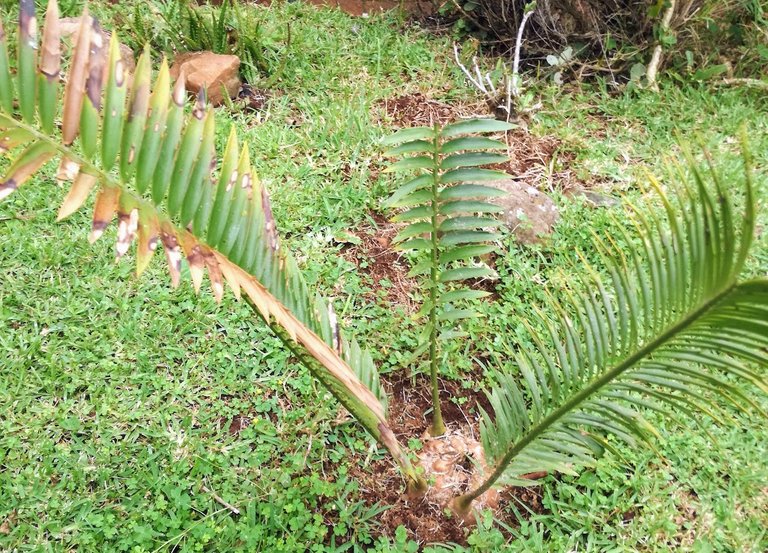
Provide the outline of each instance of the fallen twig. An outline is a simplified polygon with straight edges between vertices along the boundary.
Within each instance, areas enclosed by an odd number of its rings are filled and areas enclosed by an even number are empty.
[[[768,81],[759,79],[751,78],[726,78],[714,84],[732,86],[748,86],[766,89],[768,89]]]
[[[201,491],[208,494],[218,503],[236,515],[241,515],[240,510],[225,500],[220,496],[208,488],[204,485],[201,485]]]

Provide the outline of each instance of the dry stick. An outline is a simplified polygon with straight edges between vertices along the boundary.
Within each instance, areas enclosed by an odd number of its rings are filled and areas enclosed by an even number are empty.
[[[507,122],[511,118],[512,112],[512,98],[518,98],[520,93],[519,80],[519,72],[520,54],[522,39],[525,27],[529,19],[535,12],[535,10],[530,10],[524,14],[522,21],[518,30],[514,54],[511,78],[506,78],[506,104],[504,108],[507,114]],[[490,72],[483,77],[478,64],[476,57],[473,57],[473,68],[475,75],[461,62],[457,44],[453,44],[455,62],[463,73],[474,87],[484,94],[487,100],[494,100],[496,91],[495,87],[490,78]],[[487,82],[490,88],[486,87],[484,81]]]
[[[719,82],[713,83],[717,85],[742,86],[750,86],[760,88],[768,89],[768,81],[759,79],[749,78],[726,78]]]
[[[517,97],[520,91],[518,86],[520,54],[523,34],[526,25],[531,16],[535,13],[535,8],[525,13],[521,22],[516,39],[512,71],[512,76],[513,82],[512,89],[512,93]]]
[[[240,510],[226,501],[224,499],[204,485],[201,485],[201,490],[205,493],[209,494],[215,501],[236,515],[241,515]]]
[[[656,79],[657,73],[662,60],[663,48],[660,41],[655,47],[647,69],[646,75],[649,87],[654,91],[658,91],[658,86]],[[676,0],[669,0],[669,6],[664,14],[661,24],[660,30],[660,34],[668,31],[676,6]]]
[[[508,123],[512,114],[512,98],[518,98],[520,94],[520,78],[519,74],[520,52],[522,43],[522,39],[525,27],[531,16],[535,13],[535,8],[525,12],[519,28],[516,40],[511,78],[509,78],[507,83],[506,106],[507,119]]]
[[[455,60],[458,66],[470,82],[474,86],[488,98],[490,99],[490,95],[488,90],[485,86],[478,67],[477,58],[473,56],[474,69],[479,78],[477,79],[473,76],[470,70],[461,62],[457,45],[455,42],[453,45]],[[485,77],[490,81],[489,75]]]

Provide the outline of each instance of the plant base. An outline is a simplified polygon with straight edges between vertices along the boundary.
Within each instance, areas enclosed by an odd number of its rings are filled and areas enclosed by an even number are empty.
[[[457,509],[454,504],[457,492],[474,488],[481,480],[481,472],[486,466],[481,444],[473,436],[470,429],[451,429],[437,438],[426,434],[421,438],[425,440],[422,450],[418,454],[420,466],[424,469],[426,478],[433,483],[426,492],[425,500],[451,510],[461,517],[465,524],[475,525],[473,509],[481,510],[488,508],[495,510],[499,505],[499,493],[492,489],[481,496],[466,509]]]

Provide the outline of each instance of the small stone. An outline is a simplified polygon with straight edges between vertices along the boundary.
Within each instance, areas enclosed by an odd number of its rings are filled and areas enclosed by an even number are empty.
[[[537,189],[523,182],[513,179],[507,179],[489,183],[490,185],[506,192],[503,196],[493,198],[489,201],[505,209],[501,215],[505,224],[519,242],[526,245],[539,244],[543,242],[550,236],[559,217],[559,211],[551,198]]]
[[[183,71],[186,79],[186,89],[196,95],[203,87],[207,90],[208,102],[214,106],[224,103],[225,95],[231,98],[236,98],[242,85],[239,76],[240,59],[233,55],[222,55],[207,51],[201,52],[190,52],[179,54],[175,59],[170,71],[171,77],[176,80]]]

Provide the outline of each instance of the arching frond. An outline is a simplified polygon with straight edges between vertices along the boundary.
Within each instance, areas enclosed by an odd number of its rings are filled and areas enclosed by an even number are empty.
[[[768,394],[768,279],[738,280],[753,241],[755,209],[748,154],[744,146],[746,173],[742,194],[733,194],[733,183],[725,184],[712,166],[705,171],[692,164],[689,175],[679,168],[669,181],[670,195],[654,179],[650,179],[660,198],[664,216],[629,206],[632,232],[626,231],[628,243],[636,235],[640,240],[626,252],[605,241],[595,240],[606,266],[609,284],[584,261],[587,276],[578,292],[567,292],[566,304],[550,298],[561,318],[557,324],[542,316],[538,326],[547,329],[543,336],[531,330],[536,349],[521,349],[515,356],[517,371],[501,370],[490,398],[494,414],[484,413],[481,430],[484,450],[491,469],[484,484],[458,500],[458,509],[466,509],[470,502],[494,483],[521,485],[531,483],[523,477],[528,473],[544,471],[573,472],[575,467],[592,464],[611,434],[623,442],[650,442],[659,433],[642,414],[651,410],[673,419],[709,415],[717,418],[725,404],[743,410],[760,408],[749,396],[749,384]]]
[[[195,290],[199,292],[206,272],[215,299],[221,301],[225,284],[239,297],[244,294],[256,311],[308,365],[310,369],[379,441],[402,458],[410,478],[416,478],[386,424],[386,399],[370,356],[353,341],[345,353],[338,350],[326,312],[329,307],[310,293],[293,257],[280,246],[268,192],[252,171],[248,146],[240,146],[233,128],[221,158],[214,149],[215,115],[201,92],[190,114],[185,110],[186,94],[182,76],[171,89],[168,65],[164,60],[152,86],[151,58],[147,49],[139,58],[134,75],[127,75],[114,33],[108,46],[97,21],[84,12],[64,85],[60,78],[61,54],[58,12],[55,0],[49,2],[39,51],[34,0],[20,1],[18,44],[14,75],[4,32],[0,28],[0,149],[13,160],[0,185],[0,200],[27,183],[49,160],[59,161],[58,177],[73,183],[59,211],[59,220],[79,210],[94,191],[96,195],[90,241],[97,240],[116,217],[118,226],[116,256],[121,259],[136,242],[137,275],[146,269],[158,244],[162,244],[173,286],[179,285],[182,259],[187,261]]]

